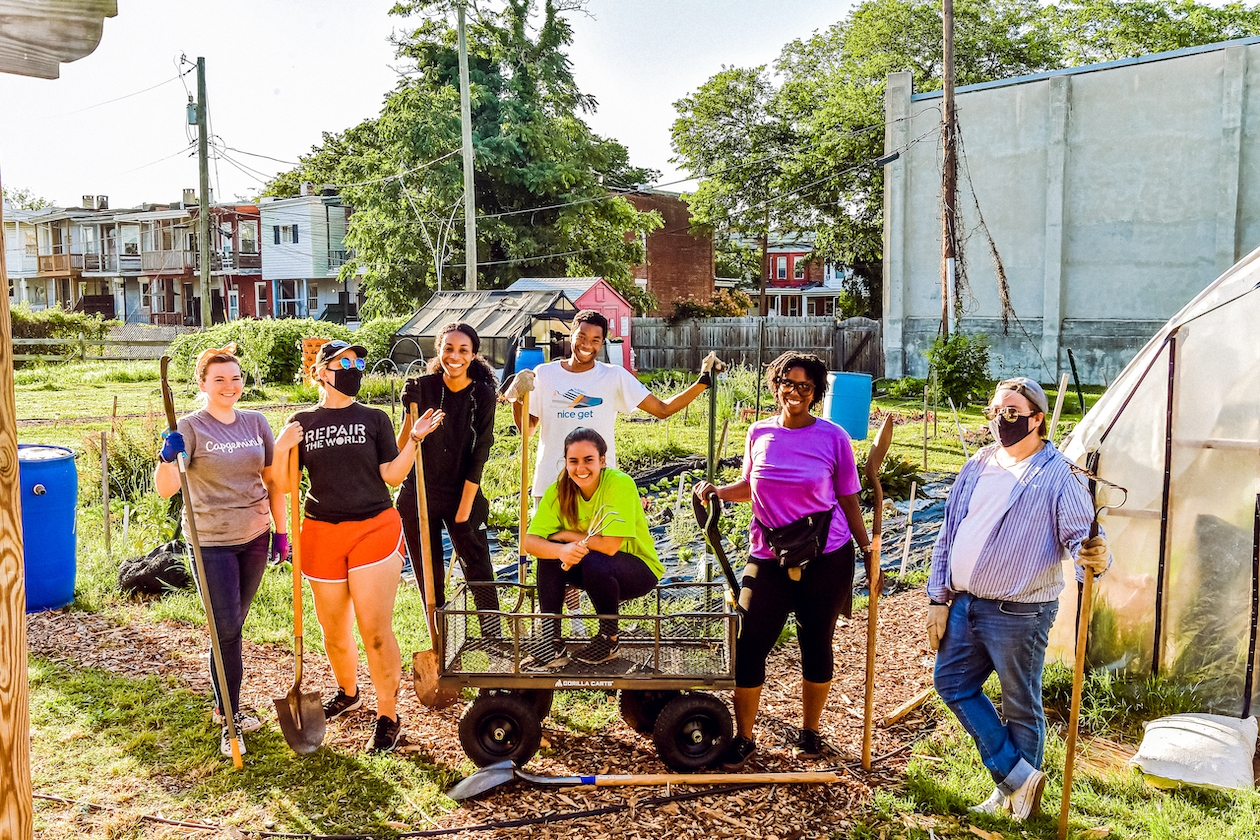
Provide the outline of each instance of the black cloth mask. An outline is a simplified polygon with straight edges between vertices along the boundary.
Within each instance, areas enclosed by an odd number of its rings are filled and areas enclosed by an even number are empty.
[[[350,398],[356,397],[361,388],[364,371],[355,368],[334,370],[332,386],[337,391]]]
[[[990,430],[999,441],[1003,447],[1012,447],[1028,436],[1031,426],[1032,415],[1016,417],[1015,422],[1008,422],[1001,418],[997,418],[990,422]]]

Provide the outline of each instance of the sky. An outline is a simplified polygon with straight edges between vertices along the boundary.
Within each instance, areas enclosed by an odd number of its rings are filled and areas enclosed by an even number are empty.
[[[390,34],[404,22],[387,14],[394,0],[227,0],[208,4],[179,0],[118,0],[119,14],[105,22],[101,43],[93,54],[62,67],[59,80],[45,80],[0,74],[0,178],[7,189],[25,188],[62,206],[78,206],[83,195],[107,195],[113,208],[178,201],[184,189],[198,185],[194,127],[186,125],[187,94],[196,92],[196,72],[177,77],[180,57],[205,57],[211,133],[230,149],[210,170],[216,200],[255,195],[265,181],[319,143],[323,132],[339,132],[375,115],[398,77]],[[784,44],[837,22],[852,4],[825,0],[589,0],[588,14],[573,13],[574,42],[569,51],[579,88],[599,101],[597,113],[585,117],[595,132],[626,144],[633,164],[659,170],[665,183],[687,176],[672,164],[669,131],[676,114],[672,105],[725,66],[749,66],[773,62]]]

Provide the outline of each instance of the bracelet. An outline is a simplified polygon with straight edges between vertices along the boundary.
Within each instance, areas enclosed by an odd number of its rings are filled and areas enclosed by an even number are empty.
[[[948,603],[929,599],[929,606],[948,606]]]

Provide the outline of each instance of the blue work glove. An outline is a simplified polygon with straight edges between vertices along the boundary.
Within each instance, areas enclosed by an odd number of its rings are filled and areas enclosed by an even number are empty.
[[[182,434],[177,431],[166,430],[162,434],[164,441],[162,448],[159,454],[160,460],[167,463],[173,462],[178,458],[179,454],[186,452],[186,446]]]
[[[269,559],[270,564],[278,565],[290,559],[291,548],[288,537],[286,533],[273,533],[272,538]]]

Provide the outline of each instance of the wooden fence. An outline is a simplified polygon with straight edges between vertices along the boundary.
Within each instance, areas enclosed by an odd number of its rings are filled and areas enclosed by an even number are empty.
[[[861,317],[838,321],[828,316],[811,317],[753,317],[686,320],[671,324],[662,318],[633,318],[631,343],[635,354],[635,365],[638,370],[671,369],[697,370],[706,353],[715,350],[724,361],[745,365],[766,364],[788,349],[814,353],[826,361],[830,369],[870,373],[875,379],[884,376],[881,322]]]

